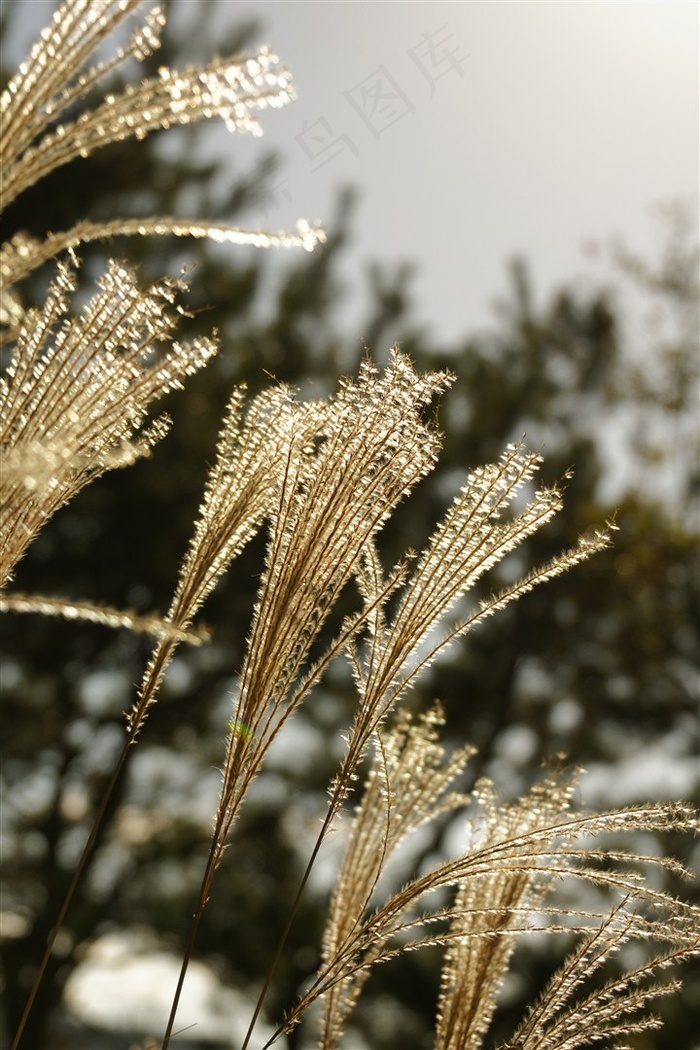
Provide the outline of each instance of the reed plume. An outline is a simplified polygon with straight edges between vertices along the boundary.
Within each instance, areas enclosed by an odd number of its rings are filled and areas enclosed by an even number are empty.
[[[660,1021],[647,1011],[651,1002],[678,989],[678,978],[655,980],[663,971],[700,955],[700,910],[691,904],[654,888],[648,870],[659,867],[686,878],[689,874],[671,857],[641,855],[635,850],[602,845],[606,836],[658,830],[698,834],[698,814],[683,804],[641,806],[599,814],[576,814],[573,810],[575,778],[551,774],[515,803],[504,803],[491,783],[483,779],[469,795],[448,789],[469,759],[469,750],[456,751],[449,759],[437,738],[435,713],[414,723],[402,712],[388,731],[378,734],[373,761],[353,822],[330,907],[321,963],[315,979],[278,1031],[289,1031],[314,1003],[320,1004],[320,1044],[323,1050],[342,1047],[346,1022],[373,967],[403,953],[432,945],[446,946],[435,1030],[434,1050],[479,1050],[487,1045],[492,1018],[515,944],[529,934],[580,935],[581,943],[557,972],[512,1037],[499,1050],[561,1049],[597,1045],[657,1026]],[[396,893],[381,893],[381,878],[400,839],[441,812],[464,809],[467,846],[464,853],[410,879]],[[645,961],[598,983],[590,992],[591,980],[630,942],[644,948]],[[569,880],[605,890],[603,910],[596,909],[578,888],[573,905],[557,891]],[[432,903],[450,889],[452,904]]]
[[[0,379],[0,441],[3,449],[0,584],[7,584],[18,560],[54,512],[108,468],[127,465],[146,453],[168,428],[163,417],[144,430],[142,425],[151,402],[182,384],[182,379],[202,367],[217,350],[213,339],[199,339],[187,345],[172,340],[178,318],[177,285],[165,279],[143,292],[130,268],[114,261],[98,282],[99,289],[76,319],[69,316],[70,300],[77,287],[77,261],[60,262],[43,308],[30,311],[21,327],[11,365]],[[166,344],[169,352],[159,353]]]

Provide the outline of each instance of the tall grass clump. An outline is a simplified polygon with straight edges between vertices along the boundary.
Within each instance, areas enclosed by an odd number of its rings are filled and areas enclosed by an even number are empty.
[[[324,400],[304,401],[293,387],[274,385],[250,399],[240,386],[230,396],[197,515],[167,611],[150,615],[11,589],[15,567],[55,512],[106,470],[128,467],[167,434],[168,419],[147,420],[153,404],[199,369],[219,350],[215,336],[181,344],[176,337],[185,283],[167,278],[145,287],[132,267],[113,259],[92,290],[79,265],[81,244],[120,235],[177,235],[255,246],[314,248],[324,233],[302,220],[295,231],[253,231],[157,215],[145,219],[78,224],[40,239],[19,231],[1,248],[2,321],[9,362],[0,381],[2,467],[0,525],[0,604],[7,613],[39,612],[147,632],[153,647],[126,718],[123,746],[42,957],[14,1042],[18,1049],[60,927],[68,913],[124,765],[145,728],[177,647],[207,641],[197,617],[222,574],[256,534],[264,534],[265,561],[227,723],[221,725],[220,790],[198,898],[185,928],[183,964],[160,1046],[168,1047],[202,914],[225,869],[241,809],[277,735],[303,704],[314,704],[314,693],[333,661],[345,660],[351,669],[355,708],[318,834],[242,1045],[247,1048],[318,852],[353,798],[354,812],[330,901],[316,970],[265,1046],[306,1019],[324,1050],[340,1047],[353,1009],[374,966],[430,944],[445,950],[433,1038],[436,1050],[486,1047],[496,1004],[518,939],[531,935],[575,934],[575,945],[501,1050],[563,1050],[586,1046],[621,1045],[660,1024],[649,1004],[678,988],[677,966],[700,949],[698,908],[657,888],[653,869],[685,874],[675,859],[623,848],[619,837],[646,831],[696,832],[698,816],[685,804],[651,804],[589,814],[576,808],[576,773],[552,769],[518,801],[505,802],[487,779],[466,793],[459,785],[472,753],[468,745],[449,753],[441,739],[444,717],[438,703],[417,715],[405,701],[412,687],[442,652],[502,607],[590,557],[610,543],[611,524],[582,536],[577,545],[484,598],[469,601],[477,581],[560,511],[564,490],[537,482],[541,456],[520,444],[509,445],[497,461],[473,469],[422,549],[386,568],[379,551],[382,527],[438,461],[441,440],[432,408],[453,382],[448,372],[420,373],[398,348],[383,369],[367,359]],[[72,0],[61,5],[2,96],[2,208],[56,168],[110,144],[172,126],[219,116],[233,132],[258,134],[258,112],[294,98],[290,74],[266,49],[178,72],[169,68],[117,93],[101,94],[100,84],[121,62],[146,59],[158,46],[163,14],[134,0]],[[386,875],[399,846],[418,828],[447,814],[464,821],[467,845],[459,856],[432,864],[395,889]],[[26,306],[21,280],[53,260],[54,275],[43,303]],[[108,36],[134,18],[131,36],[112,58],[96,58]],[[333,618],[349,589],[356,594],[355,610]],[[585,883],[598,895],[560,892]]]

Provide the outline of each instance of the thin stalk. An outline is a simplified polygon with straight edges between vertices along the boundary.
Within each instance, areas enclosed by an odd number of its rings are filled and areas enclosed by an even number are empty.
[[[143,723],[143,718],[149,701],[152,697],[152,689],[164,664],[175,647],[173,642],[160,646],[159,659],[154,665],[150,682],[143,692],[141,704],[123,745],[98,808],[87,840],[84,846],[50,934],[21,1018],[11,1046],[10,1050],[18,1050],[24,1031],[43,979],[54,945],[88,861],[101,830],[107,809],[124,768],[129,750],[135,742]]]
[[[257,1001],[255,1010],[241,1050],[247,1050],[254,1026],[261,1010],[275,971],[279,963],[313,867],[328,829],[336,815],[347,788],[351,771],[357,763],[348,763],[348,754],[341,774],[338,779],[328,806],[328,809],[301,880],[285,927]],[[285,1026],[281,1024],[261,1049],[267,1050],[284,1030]]]
[[[227,807],[224,800],[218,808],[199,895],[192,917],[186,946],[184,952],[178,980],[161,1046],[162,1050],[168,1050],[185,979],[193,951],[203,912],[209,898],[209,892],[215,871],[221,859],[225,845],[226,833],[232,821],[227,822]],[[238,751],[239,739],[232,735],[229,739],[224,766],[224,793],[226,781],[235,782],[236,776],[231,772],[235,767],[236,760],[241,758]]]
[[[101,801],[92,825],[91,830],[73,874],[54,925],[51,931],[20,1021],[11,1046],[11,1050],[18,1050],[19,1045],[41,984],[57,937],[72,901],[73,897],[97,838],[108,806],[117,783],[123,771],[127,754],[134,740],[135,735],[132,731],[125,741]]]
[[[355,746],[351,745],[344,762],[329,803],[328,809],[301,881],[286,925],[265,982],[259,996],[254,1014],[241,1049],[246,1050],[257,1018],[261,1009],[275,970],[279,962],[305,888],[322,843],[332,821],[335,817],[345,796],[352,772],[357,766],[363,747],[358,747],[356,739]],[[295,1008],[285,1024],[278,1027],[261,1049],[267,1050],[283,1032],[291,1019],[299,1011]],[[306,997],[310,991],[321,983],[321,975],[318,975],[311,989],[307,990]]]
[[[192,917],[188,938],[165,1032],[162,1043],[162,1050],[168,1050],[185,979],[194,947],[202,915],[207,902],[214,872],[217,850],[218,828],[214,834],[208,856],[205,870],[202,880],[198,901]]]
[[[241,1050],[247,1050],[256,1023],[277,967],[279,963],[294,922],[303,894],[322,843],[335,812],[335,807],[332,800],[318,835],[297,891],[286,923],[278,944],[271,964],[268,969],[264,984],[259,994],[256,1004]],[[277,1030],[266,1047],[281,1033]]]

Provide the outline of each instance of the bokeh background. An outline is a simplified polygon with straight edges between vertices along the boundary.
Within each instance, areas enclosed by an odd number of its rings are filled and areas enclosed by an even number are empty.
[[[469,468],[497,456],[507,441],[522,437],[543,451],[548,482],[575,466],[563,515],[519,553],[519,568],[542,560],[615,512],[616,547],[509,608],[435,665],[414,698],[417,707],[443,700],[448,740],[479,746],[468,777],[489,774],[508,798],[536,779],[542,762],[560,757],[582,767],[582,803],[597,806],[698,795],[698,107],[697,6],[692,4],[244,3],[171,0],[165,44],[150,65],[181,65],[267,41],[292,68],[300,101],[264,116],[262,141],[231,137],[219,125],[174,131],[67,166],[20,198],[2,218],[3,240],[21,228],[40,235],[78,220],[168,212],[278,229],[303,216],[325,222],[328,244],[312,256],[125,240],[85,252],[85,279],[95,278],[109,252],[132,259],[146,278],[192,266],[187,332],[220,330],[221,356],[166,405],[175,427],[150,460],[100,479],[57,515],[21,564],[14,587],[148,610],[167,608],[230,387],[244,380],[253,392],[274,377],[322,394],[356,366],[367,346],[380,362],[396,341],[423,367],[451,367],[458,379],[439,412],[445,437],[441,466],[385,531],[382,552],[388,562],[421,543]],[[260,540],[233,566],[205,608],[214,644],[179,656],[117,796],[98,851],[57,945],[28,1044],[34,1047],[122,1047],[161,1030],[175,978],[178,951],[201,877],[227,719],[263,554]],[[12,1028],[123,734],[122,715],[148,656],[147,641],[103,628],[8,616],[2,628],[2,935],[4,1024]],[[317,828],[350,710],[345,671],[338,667],[281,739],[250,801],[205,917],[191,989],[181,1011],[180,1047],[237,1046]],[[367,987],[348,1042],[349,1050],[429,1050],[440,960],[437,949],[382,967]],[[266,1008],[277,1018],[313,970],[335,860],[331,841],[306,900]],[[518,952],[492,1037],[502,1039],[557,963],[539,940]],[[700,1027],[700,978],[688,972],[683,993],[664,1005],[666,1028],[639,1041],[640,1048],[692,1050]],[[2,4],[2,75],[6,80],[53,8],[41,0]],[[461,828],[448,823],[406,853],[407,872],[457,846]],[[667,848],[698,867],[689,844],[668,840],[648,848]],[[23,287],[27,302],[40,301],[47,273]],[[312,1046],[302,1027],[289,1047]]]

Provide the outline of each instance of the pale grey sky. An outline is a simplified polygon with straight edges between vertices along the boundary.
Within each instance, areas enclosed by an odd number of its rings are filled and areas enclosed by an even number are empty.
[[[694,2],[392,2],[259,2],[220,0],[210,9],[214,39],[230,24],[255,18],[262,24],[258,42],[269,44],[291,68],[299,98],[292,106],[262,115],[265,137],[255,141],[212,129],[217,150],[230,150],[238,167],[273,149],[283,158],[275,199],[249,213],[250,225],[286,226],[301,216],[330,221],[337,188],[352,183],[362,192],[353,225],[354,242],[343,266],[352,290],[342,316],[349,336],[360,336],[362,276],[368,259],[416,262],[415,313],[439,338],[451,341],[490,323],[492,302],[506,287],[505,262],[516,252],[529,259],[540,294],[581,274],[596,279],[592,262],[581,253],[584,242],[620,233],[632,245],[651,252],[657,232],[649,210],[656,203],[679,197],[698,209],[698,4]],[[46,0],[23,0],[22,21],[44,24]]]
[[[581,249],[585,241],[620,233],[633,245],[652,251],[657,231],[649,208],[672,197],[698,203],[698,3],[430,2],[218,2],[221,24],[256,17],[264,24],[259,41],[268,43],[291,66],[299,98],[291,107],[263,116],[266,138],[244,146],[247,154],[274,148],[284,155],[277,198],[259,218],[284,224],[300,216],[329,219],[336,188],[350,181],[363,191],[354,224],[354,246],[345,271],[358,286],[366,259],[417,261],[416,314],[440,336],[451,340],[486,324],[492,316],[490,303],[505,287],[505,261],[517,251],[531,260],[537,286],[544,295],[556,283],[594,270]],[[350,323],[362,313],[353,299],[346,314]],[[229,146],[241,155],[241,139]]]

